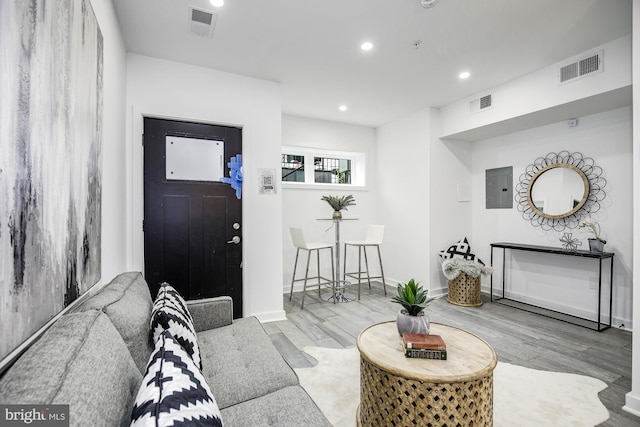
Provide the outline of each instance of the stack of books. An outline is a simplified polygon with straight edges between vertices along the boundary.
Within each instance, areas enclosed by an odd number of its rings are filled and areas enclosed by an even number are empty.
[[[403,340],[404,350],[406,358],[416,358],[438,360],[447,360],[447,355],[446,345],[440,335],[428,334],[417,334],[403,333]]]

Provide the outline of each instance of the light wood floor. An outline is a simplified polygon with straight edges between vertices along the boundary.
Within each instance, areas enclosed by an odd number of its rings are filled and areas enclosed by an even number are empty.
[[[597,378],[607,383],[608,387],[600,393],[600,399],[610,412],[610,418],[602,426],[620,427],[627,426],[640,426],[640,419],[620,409],[625,403],[625,395],[631,388],[631,332],[615,329],[598,332],[542,316],[487,301],[480,307],[462,307],[448,303],[444,297],[431,303],[428,308],[431,321],[456,326],[480,336],[492,345],[501,361],[534,369],[581,374]],[[315,360],[302,351],[305,346],[343,348],[355,346],[356,338],[363,329],[375,323],[394,319],[400,306],[391,302],[390,297],[384,295],[381,283],[374,283],[373,289],[362,286],[361,300],[347,303],[332,304],[321,300],[316,291],[307,291],[304,310],[300,309],[301,293],[294,293],[292,303],[284,296],[284,306],[289,320],[269,323],[263,325],[284,357],[293,368],[314,366]],[[396,288],[388,287],[389,296]]]

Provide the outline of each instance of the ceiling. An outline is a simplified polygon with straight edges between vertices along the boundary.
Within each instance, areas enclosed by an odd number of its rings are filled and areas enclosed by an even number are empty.
[[[462,99],[631,33],[631,0],[440,0],[433,8],[423,8],[418,0],[226,0],[223,7],[216,9],[206,0],[113,0],[128,52],[206,67],[281,83],[283,113],[300,116],[375,127],[429,106],[441,106]],[[189,34],[189,5],[217,12],[216,26],[212,38]],[[363,41],[371,41],[375,46],[368,53],[359,49]],[[457,74],[467,69],[472,76],[461,81]],[[343,112],[337,109],[343,104],[349,107]],[[418,49],[414,45],[415,40],[422,41]]]

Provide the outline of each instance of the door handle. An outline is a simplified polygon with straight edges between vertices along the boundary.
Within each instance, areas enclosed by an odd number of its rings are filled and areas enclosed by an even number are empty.
[[[239,244],[241,239],[240,238],[239,236],[233,236],[231,240],[226,242],[230,244],[232,243],[235,244]]]

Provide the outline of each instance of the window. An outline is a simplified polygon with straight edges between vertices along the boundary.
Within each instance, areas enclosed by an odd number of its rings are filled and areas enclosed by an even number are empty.
[[[282,170],[282,182],[295,185],[306,184],[314,186],[325,185],[365,186],[365,153],[343,152],[327,150],[283,146],[281,166]]]
[[[318,157],[314,157],[314,183],[321,183],[344,184],[351,184],[351,160],[334,158]]]
[[[300,155],[292,155],[282,153],[282,182],[305,182],[304,165],[304,156]]]

